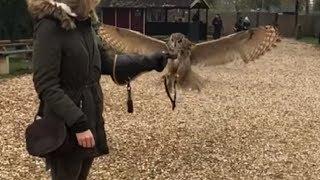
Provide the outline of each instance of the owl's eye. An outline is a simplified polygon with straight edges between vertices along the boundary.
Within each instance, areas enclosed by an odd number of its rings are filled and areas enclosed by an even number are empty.
[[[178,43],[182,43],[182,39],[181,38],[178,42]]]

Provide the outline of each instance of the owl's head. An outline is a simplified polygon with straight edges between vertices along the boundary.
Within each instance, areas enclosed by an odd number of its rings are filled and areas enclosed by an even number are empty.
[[[175,33],[171,35],[168,42],[167,41],[167,45],[169,49],[169,50],[176,54],[180,52],[181,51],[190,50],[191,46],[192,46],[192,42],[187,39],[184,34],[179,33]]]

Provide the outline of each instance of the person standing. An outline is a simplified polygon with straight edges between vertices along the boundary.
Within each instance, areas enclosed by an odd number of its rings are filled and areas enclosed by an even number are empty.
[[[234,32],[238,32],[248,30],[250,28],[251,24],[250,19],[247,17],[244,18],[240,16],[235,24],[234,29],[233,27]]]
[[[169,54],[161,52],[147,56],[139,55],[120,55],[112,60],[98,43],[97,36],[94,30],[92,22],[97,21],[94,10],[100,0],[28,0],[29,10],[34,20],[33,67],[33,78],[34,86],[40,100],[40,105],[34,125],[40,125],[35,122],[52,123],[45,130],[41,125],[34,131],[26,131],[37,135],[44,134],[49,136],[29,140],[26,134],[27,148],[28,152],[35,151],[40,154],[44,153],[47,168],[51,170],[51,176],[53,180],[86,180],[95,157],[104,155],[109,153],[106,139],[106,135],[104,126],[105,122],[102,115],[103,109],[103,95],[100,83],[100,75],[110,75],[115,82],[128,82],[142,72],[155,70],[159,72],[165,68]],[[52,149],[42,149],[48,146]],[[65,142],[62,146],[59,142]]]
[[[213,39],[219,39],[221,36],[223,29],[223,22],[221,17],[220,14],[217,14],[213,20],[212,23],[214,29],[213,30]]]
[[[248,30],[250,28],[251,24],[251,22],[248,16],[246,16],[243,21],[243,26],[242,24],[243,30]]]
[[[233,27],[234,32],[239,32],[243,30],[243,17],[239,16],[239,17],[236,22],[234,28]]]

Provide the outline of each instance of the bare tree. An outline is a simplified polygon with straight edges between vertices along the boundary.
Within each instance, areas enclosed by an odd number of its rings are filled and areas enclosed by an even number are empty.
[[[320,11],[320,0],[314,0],[314,4],[313,8],[314,6],[313,10],[316,11]]]
[[[306,14],[309,14],[310,8],[310,0],[305,0]]]

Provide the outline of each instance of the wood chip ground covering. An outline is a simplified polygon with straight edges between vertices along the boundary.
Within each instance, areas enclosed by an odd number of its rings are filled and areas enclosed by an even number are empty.
[[[116,86],[109,77],[103,77],[101,81],[105,97],[105,117],[109,145],[111,153],[107,156],[96,159],[89,179],[247,179],[320,179],[320,49],[307,44],[285,39],[274,50],[255,62],[245,65],[240,61],[224,66],[202,69],[197,70],[207,80],[207,85],[201,93],[183,92],[179,99],[179,103],[176,111],[172,112],[169,100],[166,96],[162,84],[159,80],[161,75],[154,72],[142,76],[133,83],[135,114],[126,114],[126,92],[125,87]],[[44,170],[44,164],[41,159],[30,157],[25,150],[24,132],[27,125],[31,122],[37,107],[37,99],[33,87],[31,75],[0,81],[0,180],[27,179],[48,179],[49,175]]]

